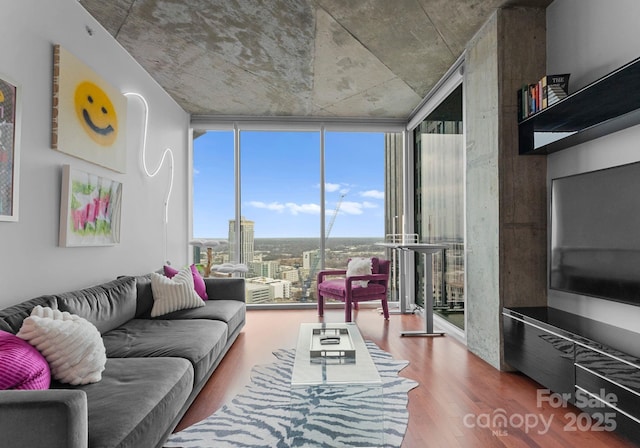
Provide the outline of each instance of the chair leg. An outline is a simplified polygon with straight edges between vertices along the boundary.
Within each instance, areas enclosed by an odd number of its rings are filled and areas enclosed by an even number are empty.
[[[318,294],[317,304],[318,316],[322,317],[324,313],[324,298],[322,295]]]
[[[389,316],[388,303],[386,298],[381,300],[382,307],[383,313],[385,320],[389,320]]]
[[[352,322],[352,303],[350,298],[345,299],[345,322]]]

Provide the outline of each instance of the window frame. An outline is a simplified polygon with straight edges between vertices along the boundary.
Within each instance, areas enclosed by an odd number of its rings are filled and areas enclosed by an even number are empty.
[[[195,132],[220,131],[234,131],[234,149],[235,215],[236,235],[240,235],[241,199],[241,132],[247,131],[308,132],[318,132],[320,136],[320,174],[319,178],[320,186],[320,245],[319,250],[322,255],[319,269],[324,268],[324,255],[326,248],[325,240],[326,226],[325,156],[326,132],[360,132],[401,133],[405,136],[407,123],[406,119],[378,119],[374,118],[354,119],[291,117],[238,117],[204,116],[192,116],[189,135],[188,178],[189,185],[188,194],[189,207],[188,226],[189,230],[188,241],[193,240],[193,200],[194,196],[193,187],[193,136]],[[240,253],[240,239],[236,237],[234,253]],[[254,306],[256,308],[284,307],[278,304]],[[188,246],[188,259],[193,259],[193,248]],[[315,304],[294,304],[298,306],[315,306]],[[404,155],[408,152],[405,139]],[[403,198],[407,195],[403,192]]]

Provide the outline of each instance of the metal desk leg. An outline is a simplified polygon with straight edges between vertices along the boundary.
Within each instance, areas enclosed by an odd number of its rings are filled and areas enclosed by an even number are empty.
[[[396,254],[398,262],[398,292],[400,308],[400,313],[404,315],[407,311],[407,301],[408,299],[406,291],[406,281],[405,274],[406,270],[405,261],[405,255],[403,250],[397,249],[393,249]]]
[[[432,254],[428,253],[423,253],[425,265],[424,272],[424,295],[425,305],[424,309],[425,319],[425,330],[411,331],[405,331],[401,332],[401,336],[443,336],[445,332],[434,332],[433,327],[433,289],[432,266]]]
[[[404,273],[404,263],[402,260],[402,252],[399,248],[394,248],[389,250],[391,250],[393,262],[391,265],[394,273],[394,285],[396,289],[396,296],[399,305],[397,309],[389,309],[389,314],[405,314],[407,308],[404,287],[404,281],[403,277]]]

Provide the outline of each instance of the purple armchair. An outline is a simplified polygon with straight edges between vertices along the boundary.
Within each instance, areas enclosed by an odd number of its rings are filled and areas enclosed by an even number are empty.
[[[324,299],[328,298],[345,302],[345,322],[352,322],[352,307],[357,309],[359,302],[375,300],[381,300],[384,318],[389,319],[387,295],[390,261],[385,259],[372,258],[372,274],[346,277],[346,270],[327,270],[317,273],[317,304],[319,317],[324,315]],[[369,284],[365,287],[357,285],[361,280],[367,280]],[[342,278],[329,279],[329,277],[341,276]]]

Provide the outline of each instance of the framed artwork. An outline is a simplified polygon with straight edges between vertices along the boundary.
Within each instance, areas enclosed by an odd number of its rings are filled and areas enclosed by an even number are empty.
[[[106,246],[115,245],[120,242],[120,231],[122,192],[122,183],[113,180],[72,168],[68,165],[64,165],[62,180],[60,222],[59,245],[64,247],[85,246]]]
[[[54,45],[52,135],[52,148],[65,153],[121,173],[126,171],[126,142],[127,102],[125,96],[72,54],[59,45]]]
[[[20,104],[19,100],[20,88],[0,74],[0,221],[18,221],[19,162],[20,118]]]

